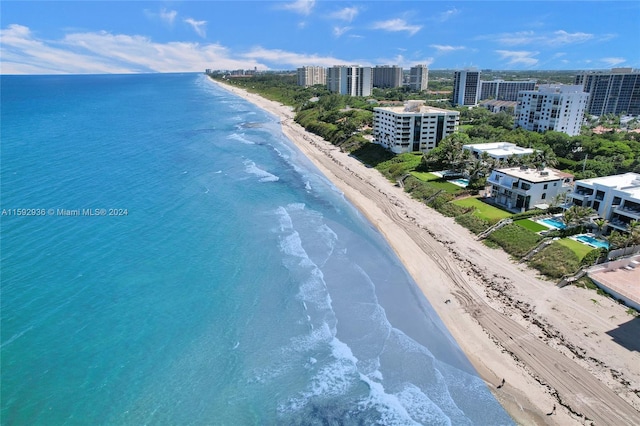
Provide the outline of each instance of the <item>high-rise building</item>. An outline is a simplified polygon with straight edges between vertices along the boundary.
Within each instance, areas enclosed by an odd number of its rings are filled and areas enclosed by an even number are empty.
[[[590,97],[587,107],[587,113],[591,115],[600,116],[607,114],[613,114],[640,115],[640,71],[629,68],[614,68],[609,72],[590,72],[578,74],[575,79],[575,84],[582,85],[584,92],[590,93]]]
[[[409,79],[409,88],[414,91],[422,91],[427,90],[428,82],[428,69],[426,65],[417,65],[410,68]]]
[[[327,69],[327,88],[332,92],[346,95],[357,96],[370,96],[372,91],[372,67],[348,66],[341,65],[332,67]]]
[[[484,100],[491,99],[503,101],[516,101],[519,92],[525,90],[535,90],[536,80],[522,81],[514,81],[495,80],[491,81],[480,81],[480,93],[479,100]]]
[[[326,84],[326,71],[324,67],[316,66],[305,66],[297,69],[297,73],[298,85],[301,86],[307,87],[319,84],[324,85]]]
[[[467,69],[469,70],[455,71],[454,76],[453,99],[453,105],[473,106],[478,103],[480,92],[480,71],[473,69]]]
[[[377,66],[373,68],[373,87],[382,88],[394,88],[402,86],[403,71],[401,67],[395,66],[390,66],[386,65],[384,66]]]
[[[455,132],[459,123],[460,112],[425,106],[421,101],[411,101],[403,107],[378,107],[374,108],[373,126],[374,142],[383,146],[395,153],[401,153],[418,151],[427,152],[435,147],[445,137]]]
[[[521,127],[527,130],[541,132],[552,130],[565,133],[571,136],[579,135],[582,124],[589,94],[584,92],[581,85],[540,85],[538,90],[524,91],[519,92],[515,113],[515,127]]]

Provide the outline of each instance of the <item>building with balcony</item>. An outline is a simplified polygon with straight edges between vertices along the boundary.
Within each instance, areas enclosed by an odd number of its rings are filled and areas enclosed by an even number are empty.
[[[583,123],[584,113],[589,97],[588,93],[583,92],[582,86],[576,85],[541,85],[537,91],[519,91],[515,114],[515,128],[521,127],[529,131],[543,132],[550,130],[561,132],[574,136],[579,134]]]
[[[468,70],[456,71],[454,73],[454,78],[453,97],[452,102],[454,106],[474,106],[478,103],[480,92],[480,71],[473,69],[466,69]]]
[[[417,65],[410,68],[409,75],[409,86],[410,90],[415,91],[423,91],[427,90],[428,84],[428,67],[425,65]]]
[[[541,170],[524,167],[494,169],[486,182],[489,187],[488,196],[495,204],[505,207],[507,210],[520,212],[536,208],[547,208],[554,199],[560,195],[570,192],[572,188],[573,175],[549,168],[545,168]]]
[[[594,209],[600,217],[608,220],[608,228],[625,231],[629,223],[634,220],[640,220],[640,173],[626,173],[624,174],[580,180],[576,181],[573,191],[567,195],[567,204],[590,207]]]
[[[521,147],[512,143],[504,142],[496,142],[494,143],[489,143],[471,144],[463,145],[463,150],[467,150],[471,152],[473,156],[477,159],[481,158],[482,154],[486,152],[490,157],[500,161],[504,161],[513,156],[520,156],[529,155],[535,153],[535,149]]]
[[[480,81],[480,91],[479,100],[486,100],[491,99],[501,101],[517,101],[518,93],[524,90],[534,90],[536,85],[536,80],[522,81],[514,81],[495,80],[491,81]]]
[[[321,85],[326,85],[326,71],[324,67],[316,66],[305,66],[297,69],[297,80],[299,86],[307,87],[320,84]]]
[[[326,77],[327,87],[329,91],[345,95],[356,96],[370,96],[373,88],[372,67],[348,66],[341,65],[331,67],[327,69]]]
[[[401,67],[397,66],[390,66],[387,65],[383,66],[377,66],[373,68],[373,87],[380,88],[393,88],[402,87],[403,79],[403,71]]]
[[[435,147],[445,137],[457,131],[460,112],[425,106],[420,100],[406,103],[404,107],[374,107],[373,126],[374,142],[379,144],[397,154],[416,151],[427,152]]]
[[[595,71],[578,74],[575,79],[575,84],[583,86],[583,91],[589,93],[590,97],[587,105],[586,112],[591,115],[600,116],[607,114],[623,115],[640,115],[640,71],[629,68],[614,68],[609,72],[599,72]]]

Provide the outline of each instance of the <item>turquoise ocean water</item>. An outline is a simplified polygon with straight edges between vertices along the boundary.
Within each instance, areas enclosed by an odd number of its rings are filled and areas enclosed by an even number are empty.
[[[54,76],[2,76],[1,208],[1,421],[3,425],[144,424],[200,425],[333,424],[511,424],[511,420],[489,392],[382,237],[282,135],[276,118],[213,85],[203,74],[162,74],[152,75]]]

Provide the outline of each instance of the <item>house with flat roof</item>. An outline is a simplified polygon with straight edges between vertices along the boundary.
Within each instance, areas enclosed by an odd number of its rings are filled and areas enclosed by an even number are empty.
[[[458,127],[460,112],[427,106],[421,101],[410,101],[403,106],[397,107],[374,107],[373,128],[374,142],[379,144],[397,154],[409,152],[427,152],[436,147],[443,138],[455,132]]]
[[[547,208],[554,198],[560,194],[564,194],[571,191],[573,182],[573,175],[551,168],[537,169],[524,166],[520,167],[494,169],[486,182],[489,187],[488,196],[495,204],[502,206],[511,211],[525,211],[534,208]]]
[[[590,207],[594,209],[600,217],[608,220],[608,227],[626,232],[629,223],[634,220],[640,220],[640,173],[626,173],[617,175],[580,180],[576,181],[573,191],[567,195],[567,204]]]
[[[522,156],[535,153],[535,149],[520,147],[512,143],[506,142],[496,142],[492,143],[484,143],[463,145],[463,150],[471,151],[472,155],[477,159],[479,159],[485,151],[491,158],[502,161],[503,161],[512,156]]]

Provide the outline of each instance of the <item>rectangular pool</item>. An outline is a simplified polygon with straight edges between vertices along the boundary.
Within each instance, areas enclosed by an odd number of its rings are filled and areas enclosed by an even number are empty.
[[[598,239],[585,234],[575,235],[575,239],[583,243],[591,246],[597,248],[604,248],[608,250],[609,246],[608,242],[604,241]]]
[[[558,229],[565,229],[566,225],[561,221],[556,219],[550,218],[546,218],[548,219],[543,219],[537,220],[537,222],[551,228]]]

